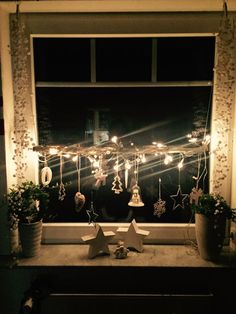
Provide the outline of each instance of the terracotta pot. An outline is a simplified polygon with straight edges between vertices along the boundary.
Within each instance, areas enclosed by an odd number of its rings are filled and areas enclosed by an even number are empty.
[[[222,250],[225,236],[226,224],[226,217],[218,217],[218,218],[214,216],[210,218],[204,215],[195,213],[195,227],[196,237],[199,253],[201,257],[205,260],[209,260],[214,261],[218,259]]]
[[[20,223],[19,226],[19,234],[22,251],[22,255],[25,257],[32,257],[38,255],[40,251],[42,234],[42,221],[37,221],[39,222],[32,223],[26,224],[28,223]]]

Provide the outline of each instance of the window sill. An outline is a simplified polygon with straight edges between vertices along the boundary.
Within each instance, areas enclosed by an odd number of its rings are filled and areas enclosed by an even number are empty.
[[[225,268],[236,268],[236,252],[229,246],[224,247],[219,261],[215,263],[201,259],[196,250],[190,245],[144,245],[144,251],[140,253],[133,251],[129,251],[127,259],[116,259],[114,253],[113,253],[117,245],[109,245],[111,255],[99,256],[93,259],[88,259],[88,245],[84,244],[68,244],[48,245],[42,244],[40,255],[32,258],[5,259],[0,257],[0,267],[35,268],[45,268],[43,267],[58,268],[91,267],[116,267],[165,268]]]

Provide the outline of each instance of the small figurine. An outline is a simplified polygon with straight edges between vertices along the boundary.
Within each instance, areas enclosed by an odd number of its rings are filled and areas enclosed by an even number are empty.
[[[122,259],[126,258],[129,251],[129,249],[124,246],[124,242],[120,241],[119,240],[116,250],[114,252],[116,258],[118,259]]]

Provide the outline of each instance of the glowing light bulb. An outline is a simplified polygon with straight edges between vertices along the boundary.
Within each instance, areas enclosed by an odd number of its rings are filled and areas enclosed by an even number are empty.
[[[191,137],[188,141],[191,143],[196,143],[197,142],[197,138],[193,137],[192,139]]]
[[[49,154],[54,155],[58,153],[58,149],[56,148],[50,148],[49,150]]]
[[[99,161],[95,160],[93,162],[93,167],[95,168],[99,168]]]
[[[164,164],[167,165],[171,162],[173,161],[173,157],[170,155],[166,155],[164,160]]]
[[[184,159],[183,159],[178,163],[177,167],[180,169],[183,168],[183,163]]]
[[[144,163],[146,162],[146,158],[144,154],[141,156],[141,160],[143,164]]]
[[[117,136],[113,136],[111,139],[111,140],[113,143],[117,143],[118,139],[118,137]]]
[[[130,170],[131,168],[131,166],[129,161],[128,159],[125,163],[125,169]]]
[[[72,161],[75,162],[78,160],[78,156],[73,156]]]
[[[116,171],[120,170],[119,169],[119,165],[117,164],[112,168]]]

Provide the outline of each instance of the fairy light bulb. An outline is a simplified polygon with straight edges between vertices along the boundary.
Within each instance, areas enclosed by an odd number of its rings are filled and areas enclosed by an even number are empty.
[[[117,171],[119,170],[119,164],[118,166],[117,162],[113,168],[116,172]]]
[[[78,158],[78,156],[74,156],[72,159],[73,162],[77,162]]]
[[[193,137],[188,140],[190,143],[196,143],[197,142],[197,138],[195,137]]]
[[[130,170],[131,168],[131,166],[129,160],[126,160],[125,164],[125,168],[126,170]]]
[[[166,155],[164,160],[164,164],[167,165],[171,162],[173,161],[173,157],[170,155]]]
[[[58,154],[58,149],[56,148],[50,148],[49,151],[50,156],[51,155],[55,155]]]
[[[94,168],[99,168],[100,163],[99,162],[98,160],[94,160],[92,165],[93,165]]]
[[[113,143],[117,143],[118,139],[118,137],[117,136],[113,136],[111,139],[111,140]]]
[[[163,148],[165,146],[161,143],[157,143],[157,147],[159,148]]]
[[[144,163],[146,162],[146,156],[143,154],[141,157],[141,162]]]
[[[208,145],[210,143],[211,137],[210,135],[206,135],[204,138],[203,142],[201,143],[204,145]]]
[[[182,159],[178,164],[177,166],[179,170],[180,169],[183,168],[183,163],[184,159]]]

